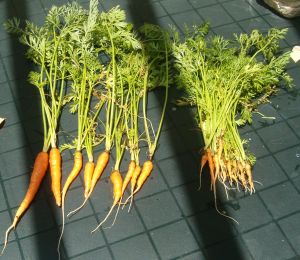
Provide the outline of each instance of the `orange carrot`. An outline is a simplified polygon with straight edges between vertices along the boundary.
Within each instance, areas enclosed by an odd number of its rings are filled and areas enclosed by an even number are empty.
[[[250,188],[250,189],[251,194],[254,190],[255,191],[254,185],[253,182],[252,174],[251,165],[248,163],[246,163],[245,166],[245,170],[248,181]]]
[[[81,171],[83,159],[81,151],[76,151],[74,155],[74,164],[72,169],[65,183],[63,188],[62,193],[63,201],[65,198],[65,196],[69,188],[72,183],[76,178],[80,172]]]
[[[65,200],[66,194],[69,188],[72,183],[76,178],[80,172],[82,167],[82,155],[81,151],[76,151],[74,155],[74,162],[73,167],[64,185],[62,192],[62,228],[58,242],[57,251],[59,255],[59,259],[60,258],[60,254],[59,250],[62,237],[64,232],[65,220],[65,215],[64,211],[65,205]]]
[[[49,160],[51,179],[51,186],[52,190],[57,206],[60,206],[61,204],[61,175],[62,177],[61,168],[61,157],[59,149],[58,149],[54,147],[50,149]]]
[[[210,171],[211,179],[211,189],[212,189],[215,182],[214,181],[215,177],[214,179],[215,168],[213,160],[213,156],[210,149],[208,148],[206,152],[207,154]]]
[[[146,160],[148,161],[144,162],[142,170],[137,180],[136,187],[134,191],[134,193],[138,192],[142,187],[146,180],[149,176],[151,173],[153,169],[153,164],[151,160]]]
[[[201,157],[200,172],[200,176],[202,172],[202,171],[208,160],[208,157],[206,151]]]
[[[33,170],[30,178],[30,182],[26,194],[17,211],[13,220],[13,221],[12,225],[8,228],[6,232],[4,246],[2,251],[1,253],[2,255],[6,247],[8,240],[8,236],[11,230],[15,228],[21,216],[23,215],[30,205],[34,198],[37,193],[41,183],[46,173],[48,167],[49,161],[49,157],[47,152],[40,152],[36,157],[34,164]]]
[[[94,162],[90,161],[88,161],[85,166],[84,175],[84,186],[85,190],[84,193],[85,199],[87,196],[91,186],[91,182],[94,171],[95,166]]]
[[[123,182],[122,191],[122,195],[123,195],[125,190],[133,175],[136,165],[135,160],[134,162],[133,160],[129,163],[127,172]]]
[[[122,177],[119,171],[118,170],[114,170],[111,175],[110,178],[111,181],[113,185],[113,194],[114,200],[112,205],[107,215],[106,216],[100,223],[92,232],[92,233],[96,231],[107,219],[116,205],[117,205],[120,200],[122,196],[122,188],[123,184]]]
[[[110,158],[110,154],[109,151],[105,151],[101,153],[98,158],[97,163],[95,167],[94,172],[92,177],[90,190],[87,197],[89,197],[93,190],[97,182],[101,176],[108,163]]]

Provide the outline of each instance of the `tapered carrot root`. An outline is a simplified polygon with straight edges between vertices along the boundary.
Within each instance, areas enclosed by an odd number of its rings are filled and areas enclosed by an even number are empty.
[[[94,170],[93,176],[92,176],[90,189],[88,193],[85,197],[85,199],[81,205],[75,209],[69,212],[67,216],[69,217],[76,213],[78,211],[84,206],[91,194],[97,182],[101,176],[108,163],[110,158],[110,153],[107,151],[105,151],[101,153],[98,158],[97,163]]]
[[[122,177],[119,171],[118,170],[114,170],[111,175],[110,178],[111,181],[113,185],[113,188],[114,200],[112,205],[111,208],[106,216],[100,223],[91,233],[95,232],[103,223],[107,220],[115,206],[117,205],[120,200],[122,196],[122,190],[123,182]]]
[[[104,171],[108,163],[110,158],[110,153],[107,151],[105,151],[101,153],[98,158],[97,163],[95,167],[94,172],[92,177],[90,190],[87,197],[89,197],[92,192],[93,191],[96,184],[99,179]]]
[[[250,191],[251,193],[255,191],[254,185],[253,182],[252,174],[251,165],[248,163],[246,163],[245,167],[245,171],[248,181],[250,187]]]
[[[11,226],[7,229],[5,236],[4,246],[2,251],[1,253],[2,255],[6,247],[8,240],[8,236],[11,230],[15,228],[21,216],[23,215],[30,205],[38,191],[38,190],[45,175],[48,167],[49,161],[49,157],[47,152],[39,152],[35,160],[33,170],[30,179],[29,187],[28,188],[26,194],[17,211],[13,220],[13,222]]]
[[[91,185],[92,177],[94,172],[95,166],[94,162],[88,161],[85,166],[84,175],[84,194],[85,198],[86,198],[90,189]]]
[[[76,151],[74,155],[74,164],[72,169],[68,177],[67,178],[63,188],[62,193],[63,201],[64,199],[66,194],[69,188],[72,183],[76,178],[80,172],[82,168],[83,160],[82,154],[80,151]]]
[[[61,168],[61,157],[59,149],[55,148],[51,148],[49,156],[49,160],[51,179],[51,186],[52,190],[57,206],[60,206],[61,204],[61,175],[62,177]]]
[[[145,162],[144,162],[142,170],[137,180],[136,187],[134,190],[134,193],[138,192],[142,187],[145,182],[150,175],[153,169],[153,165],[152,161],[148,160]]]
[[[123,182],[122,191],[122,195],[123,195],[125,190],[129,183],[134,173],[135,167],[136,169],[136,165],[135,161],[131,161],[128,166],[128,169]]]
[[[60,254],[59,250],[62,237],[64,232],[65,220],[65,212],[64,214],[65,200],[66,194],[69,188],[72,183],[76,178],[80,172],[82,167],[82,160],[83,162],[82,154],[80,151],[76,151],[74,155],[74,164],[72,169],[64,185],[62,192],[62,228],[60,236],[58,242],[57,250],[60,258]]]
[[[211,189],[213,189],[213,187],[215,184],[215,176],[214,178],[215,174],[215,168],[214,163],[213,156],[210,149],[208,148],[206,152],[207,154],[209,166],[211,179]]]
[[[133,174],[131,178],[130,185],[131,190],[131,194],[126,200],[124,203],[123,208],[122,206],[122,210],[128,202],[130,200],[131,200],[130,203],[129,210],[127,211],[130,211],[131,206],[134,194],[134,190],[136,185],[137,180],[140,174],[142,169],[140,169],[142,168],[138,165],[137,164],[134,170]]]

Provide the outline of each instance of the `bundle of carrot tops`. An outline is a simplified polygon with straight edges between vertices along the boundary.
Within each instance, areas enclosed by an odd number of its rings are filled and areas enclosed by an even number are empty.
[[[153,157],[157,147],[167,106],[169,86],[174,81],[179,88],[184,88],[186,96],[179,100],[177,104],[189,104],[197,107],[197,120],[205,141],[201,162],[201,171],[208,161],[212,186],[215,193],[216,181],[220,181],[226,186],[242,186],[245,190],[254,191],[251,168],[256,158],[244,149],[245,141],[241,139],[237,127],[251,121],[251,114],[259,104],[268,100],[268,96],[275,92],[275,88],[282,80],[291,86],[291,78],[283,71],[289,59],[288,53],[277,56],[279,49],[278,41],[284,37],[286,30],[271,29],[265,37],[257,31],[237,36],[234,42],[228,41],[218,36],[206,39],[209,25],[205,24],[186,31],[183,42],[176,30],[171,33],[155,25],[146,24],[134,32],[132,24],[127,23],[124,11],[116,7],[107,12],[98,12],[98,0],[91,0],[89,11],[74,2],[59,7],[54,6],[50,9],[42,26],[37,26],[27,20],[23,28],[19,19],[13,18],[5,23],[7,31],[18,35],[21,43],[28,47],[26,55],[36,66],[36,70],[29,73],[29,82],[36,87],[40,97],[43,123],[43,147],[36,157],[27,192],[16,213],[12,223],[6,232],[3,252],[7,244],[8,236],[32,202],[49,167],[52,191],[57,206],[61,206],[63,222],[58,248],[64,231],[65,215],[64,210],[68,189],[83,170],[84,191],[82,204],[68,214],[69,217],[82,208],[91,196],[113,153],[114,165],[110,178],[113,188],[113,203],[107,215],[92,232],[96,231],[108,218],[115,208],[132,202],[134,195],[140,191],[153,169]],[[77,116],[77,134],[70,143],[59,144],[57,136],[59,131],[61,114],[64,109]],[[163,88],[164,100],[158,125],[154,127],[147,113],[147,100],[149,92],[158,87]],[[72,150],[74,154],[74,166],[62,184],[62,171],[61,152]],[[126,173],[122,176],[120,167],[124,153],[128,153],[131,159]],[[140,163],[140,151],[142,145],[147,147],[147,160]],[[94,161],[94,149],[101,144],[105,145],[103,150]],[[124,191],[129,187],[130,195],[123,201]],[[83,150],[87,153],[87,158],[83,158]]]

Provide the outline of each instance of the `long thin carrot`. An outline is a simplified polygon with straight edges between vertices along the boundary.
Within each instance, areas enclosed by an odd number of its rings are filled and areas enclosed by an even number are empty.
[[[92,177],[94,172],[95,166],[94,162],[92,161],[88,161],[85,166],[84,175],[84,194],[85,198],[86,198],[90,189],[91,185]]]
[[[124,192],[132,177],[135,169],[136,168],[136,164],[135,161],[132,160],[129,164],[128,167],[128,169],[123,182],[122,190],[122,194],[123,196]]]
[[[122,177],[119,171],[118,170],[114,170],[111,175],[110,178],[111,181],[113,185],[113,192],[114,200],[112,205],[107,215],[106,216],[100,223],[91,233],[95,232],[107,219],[110,215],[115,206],[117,205],[120,200],[122,196],[122,190],[123,182]]]
[[[52,148],[51,148],[49,156],[49,162],[51,178],[51,186],[52,190],[57,206],[61,206],[61,178],[62,174],[61,169],[61,155],[59,149],[55,147],[54,147]]]
[[[12,224],[6,231],[4,245],[1,254],[2,255],[6,247],[8,240],[8,236],[11,230],[15,228],[21,216],[23,215],[30,205],[34,198],[37,193],[41,183],[46,173],[48,167],[49,161],[49,157],[47,152],[41,151],[43,152],[38,153],[35,160],[33,170],[30,179],[29,187],[28,188],[26,194],[17,211],[13,220]]]
[[[208,158],[209,167],[210,171],[211,179],[211,189],[213,188],[214,182],[214,178],[215,168],[213,160],[213,156],[210,149],[208,148],[206,151]]]
[[[69,217],[74,214],[84,206],[91,194],[97,182],[101,176],[108,163],[110,158],[110,154],[108,151],[104,151],[99,155],[94,171],[91,181],[91,184],[90,189],[88,193],[85,197],[85,199],[81,205],[75,209],[69,212],[67,216]]]
[[[64,201],[65,197],[65,196],[69,188],[72,183],[76,178],[80,172],[82,168],[83,160],[82,154],[81,151],[76,151],[74,155],[74,162],[73,167],[63,187],[62,192],[62,197]]]
[[[64,185],[62,192],[62,228],[58,242],[57,250],[59,255],[59,260],[60,258],[60,254],[59,250],[62,237],[64,232],[65,220],[65,215],[64,211],[65,205],[65,200],[66,194],[69,188],[72,183],[76,178],[80,172],[80,171],[82,167],[82,155],[81,151],[76,151],[74,155],[74,162],[73,167]]]

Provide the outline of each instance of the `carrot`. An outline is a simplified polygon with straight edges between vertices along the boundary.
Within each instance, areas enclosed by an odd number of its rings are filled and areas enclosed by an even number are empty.
[[[245,170],[248,181],[250,188],[250,189],[251,194],[254,190],[255,191],[254,185],[253,183],[252,174],[251,165],[248,163],[246,163],[245,166]]]
[[[211,189],[213,188],[214,182],[214,176],[215,168],[213,158],[213,156],[210,149],[208,148],[206,152],[207,154],[210,171],[211,179]]]
[[[208,160],[208,156],[207,153],[204,153],[201,157],[200,172],[200,176],[202,172],[202,171]]]
[[[81,151],[76,151],[74,155],[74,164],[72,169],[65,183],[63,188],[62,193],[63,201],[65,198],[65,196],[69,188],[72,183],[76,178],[80,172],[81,171],[83,159]]]
[[[69,188],[72,183],[76,178],[80,172],[80,171],[82,167],[82,155],[81,151],[76,151],[74,155],[74,164],[70,174],[69,175],[64,185],[62,192],[62,228],[60,236],[58,242],[57,250],[60,258],[60,254],[59,250],[62,237],[64,232],[65,220],[65,215],[64,211],[65,205],[65,200],[66,194]]]
[[[123,209],[129,200],[130,199],[131,199],[129,209],[128,211],[130,211],[131,206],[134,194],[134,190],[136,185],[137,180],[140,174],[142,169],[140,169],[142,168],[138,165],[137,164],[134,170],[133,174],[131,178],[131,194],[126,200],[124,203],[123,208],[121,209]]]
[[[75,209],[69,212],[67,216],[69,217],[74,214],[84,206],[91,194],[97,182],[101,176],[108,163],[110,158],[110,154],[109,151],[104,151],[99,155],[94,171],[93,176],[92,174],[91,185],[89,191],[85,197],[85,199],[81,205]]]
[[[137,180],[136,187],[134,191],[134,193],[138,192],[141,188],[151,173],[153,169],[153,164],[151,160],[147,160],[143,165],[142,171],[141,172]]]
[[[110,152],[108,151],[104,151],[99,155],[91,181],[91,185],[90,190],[87,197],[89,197],[91,194],[97,182],[101,176],[109,161],[110,157]]]
[[[8,228],[6,232],[4,246],[2,251],[1,254],[2,255],[6,247],[8,240],[8,236],[11,230],[16,228],[16,226],[20,218],[25,212],[29,207],[34,198],[37,193],[41,183],[46,173],[48,167],[49,161],[49,157],[47,152],[41,151],[43,152],[38,153],[35,160],[32,173],[30,179],[29,187],[28,188],[26,194],[17,211],[13,220],[13,221],[12,225]]]
[[[84,193],[85,199],[87,196],[91,186],[91,182],[95,167],[95,166],[94,162],[90,161],[88,161],[85,166],[84,175],[84,186],[85,190]]]
[[[50,149],[49,160],[51,179],[51,186],[52,190],[57,206],[60,206],[61,204],[61,175],[62,177],[61,168],[61,157],[59,149],[55,147],[54,147]]]
[[[131,179],[134,173],[135,167],[136,169],[136,165],[135,160],[134,162],[133,160],[129,163],[127,172],[123,182],[122,191],[122,195],[123,195],[125,190]]]
[[[107,215],[106,216],[100,223],[91,233],[95,232],[107,219],[116,205],[117,205],[120,200],[122,196],[122,190],[123,182],[122,177],[119,171],[120,170],[114,170],[111,175],[110,178],[111,181],[113,185],[113,194],[114,200],[112,205]]]

